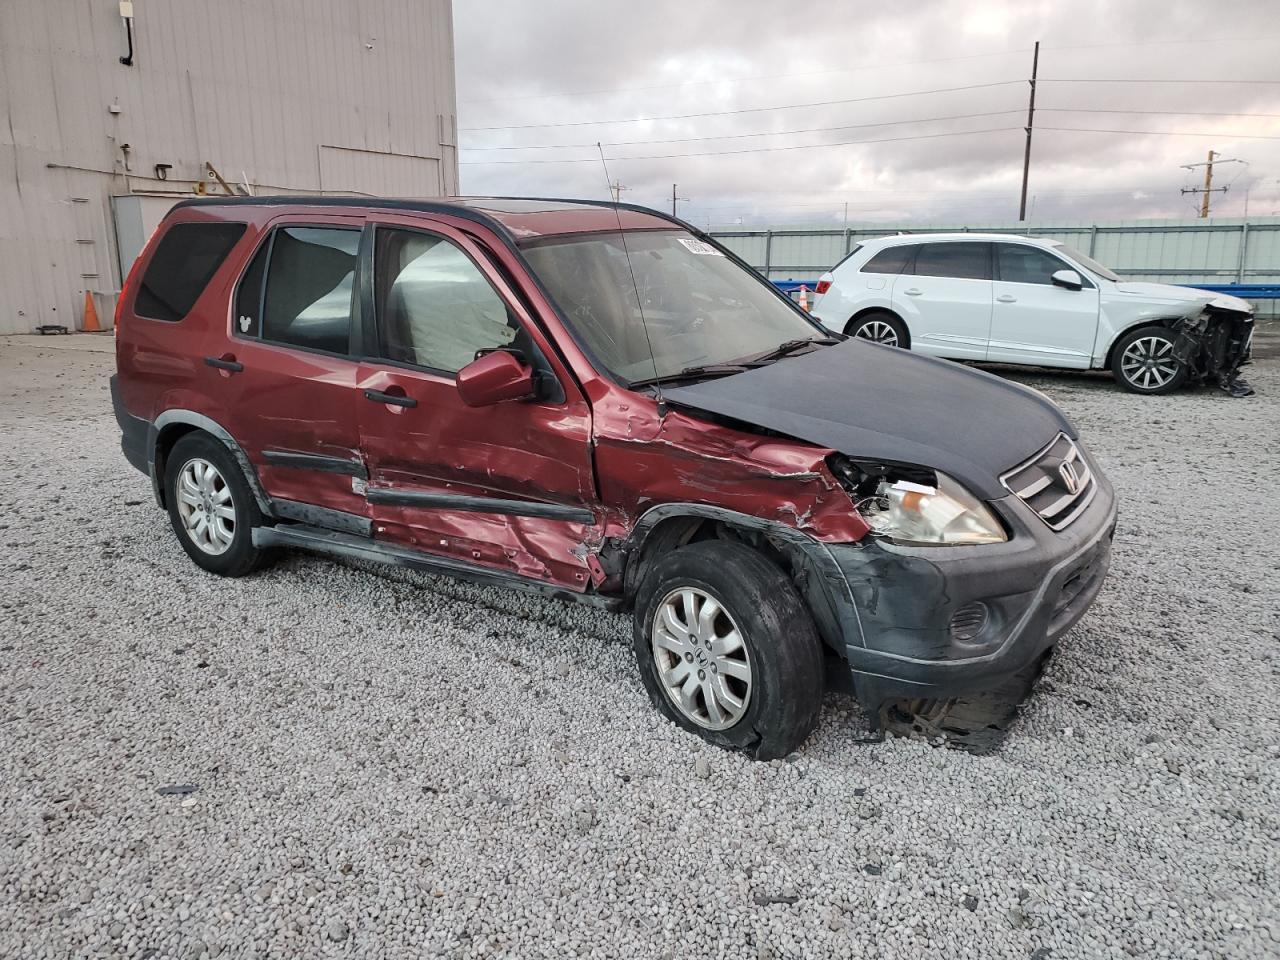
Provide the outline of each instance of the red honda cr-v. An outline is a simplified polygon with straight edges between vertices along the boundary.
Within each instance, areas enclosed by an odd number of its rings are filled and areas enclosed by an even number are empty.
[[[1023,688],[1046,653],[1093,601],[1107,569],[1116,509],[1111,488],[1059,409],[1036,392],[968,368],[829,334],[730,252],[684,223],[641,207],[559,200],[463,199],[437,202],[295,197],[179,203],[136,262],[120,298],[113,397],[126,458],[149,476],[183,548],[202,569],[233,577],[251,572],[281,546],[404,565],[634,612],[634,648],[644,683],[661,712],[711,741],[769,759],[794,750],[815,727],[825,680],[845,678],[870,715],[930,731],[963,724],[979,694]]]

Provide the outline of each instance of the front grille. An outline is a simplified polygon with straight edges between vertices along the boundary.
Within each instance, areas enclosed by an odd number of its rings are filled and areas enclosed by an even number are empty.
[[[1027,504],[1051,529],[1062,530],[1072,522],[1090,503],[1096,491],[1096,482],[1088,465],[1075,443],[1061,432],[1049,445],[1027,461],[1000,477],[1003,485]]]

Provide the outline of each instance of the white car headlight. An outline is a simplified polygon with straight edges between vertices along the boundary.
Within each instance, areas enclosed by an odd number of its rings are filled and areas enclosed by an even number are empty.
[[[917,545],[959,545],[1004,542],[1008,537],[1001,523],[987,507],[955,480],[941,473],[936,473],[936,485],[886,477],[880,479],[874,493],[856,501],[856,508],[875,534],[886,537],[898,543]]]

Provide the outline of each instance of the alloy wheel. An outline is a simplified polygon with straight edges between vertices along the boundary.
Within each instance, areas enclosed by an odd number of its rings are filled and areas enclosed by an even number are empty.
[[[676,709],[692,722],[706,729],[722,730],[734,726],[747,711],[752,691],[752,670],[744,639],[727,609],[715,598],[699,588],[682,587],[669,593],[657,607],[651,632],[651,646],[662,688]]]
[[[230,487],[214,465],[203,458],[193,458],[185,463],[178,474],[176,486],[177,510],[186,534],[201,551],[211,555],[220,555],[230,548],[235,537],[236,513]]]
[[[1121,371],[1126,380],[1135,387],[1146,390],[1159,389],[1169,384],[1178,374],[1179,364],[1173,353],[1173,343],[1169,340],[1156,334],[1136,338],[1125,350],[1121,359]]]
[[[870,320],[858,327],[855,333],[856,338],[868,340],[888,346],[899,346],[898,335],[891,325],[883,321],[875,320]]]

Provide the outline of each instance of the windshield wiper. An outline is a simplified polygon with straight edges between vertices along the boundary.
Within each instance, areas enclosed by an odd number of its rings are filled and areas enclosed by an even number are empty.
[[[717,363],[716,364],[696,365],[687,367],[678,372],[643,379],[630,382],[629,386],[633,388],[658,384],[675,383],[721,376],[726,376],[744,372],[749,368],[743,363]]]
[[[788,340],[774,348],[765,352],[742,358],[734,362],[749,366],[760,366],[784,358],[807,346],[823,346],[832,345],[840,341],[829,338],[821,337]]]

